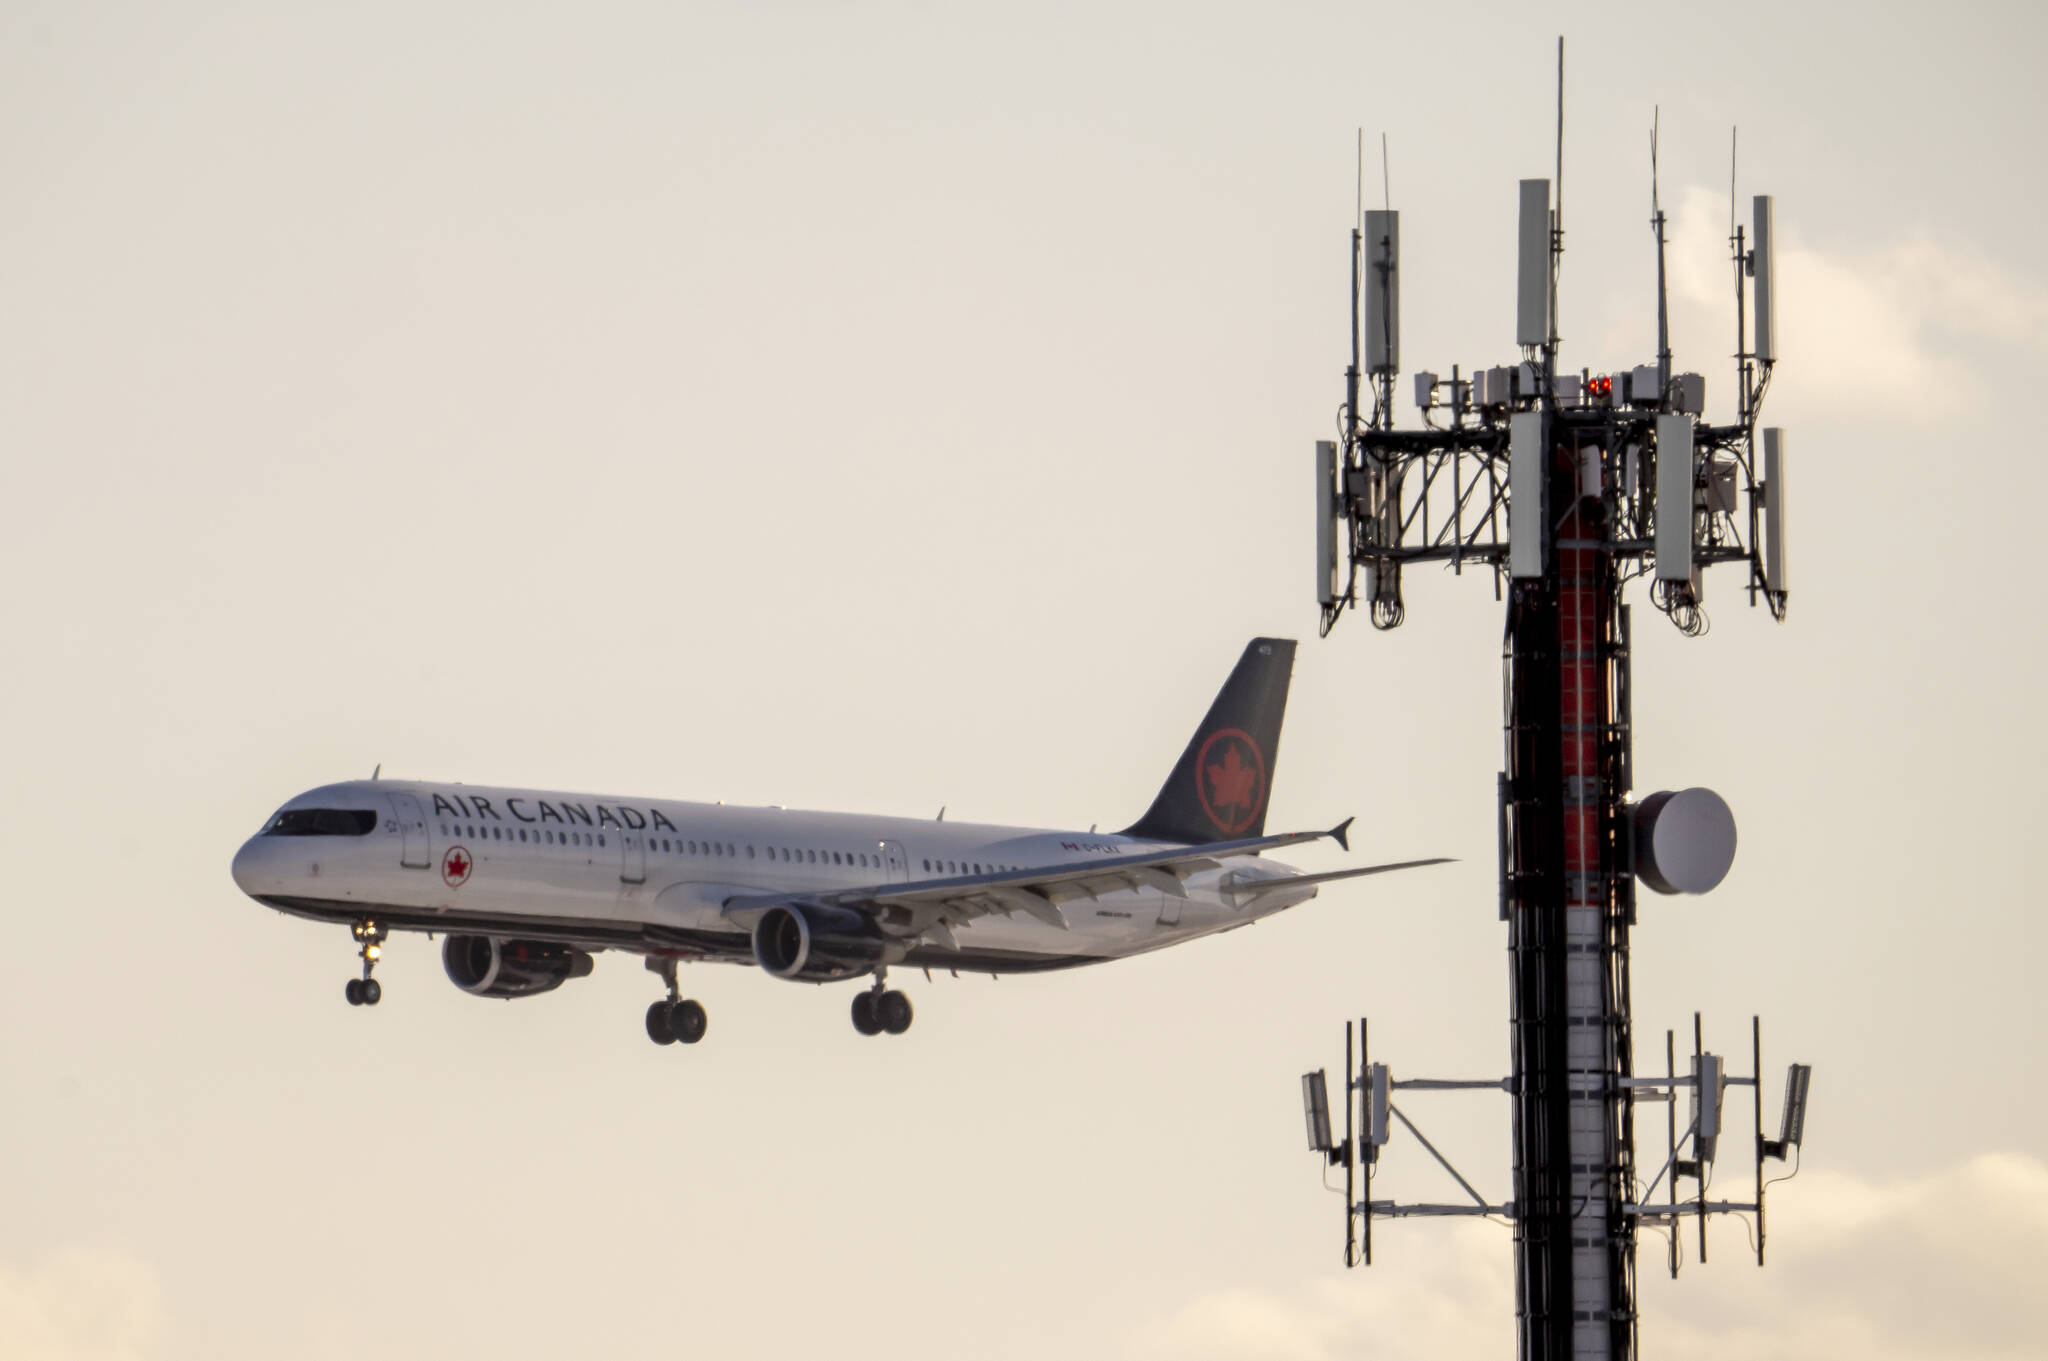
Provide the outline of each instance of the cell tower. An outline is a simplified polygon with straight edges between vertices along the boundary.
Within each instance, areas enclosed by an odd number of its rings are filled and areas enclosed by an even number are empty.
[[[1644,1225],[1669,1233],[1670,1270],[1677,1275],[1685,1220],[1695,1219],[1701,1259],[1712,1214],[1753,1213],[1757,1262],[1763,1262],[1764,1160],[1786,1158],[1801,1142],[1810,1068],[1792,1065],[1778,1139],[1763,1138],[1760,1024],[1751,1024],[1752,1072],[1738,1077],[1705,1045],[1697,1016],[1691,1062],[1680,1072],[1669,1033],[1663,1075],[1637,1075],[1629,963],[1638,879],[1660,893],[1704,894],[1724,878],[1736,850],[1734,816],[1714,792],[1696,788],[1632,799],[1631,618],[1625,587],[1643,578],[1649,603],[1689,638],[1705,633],[1704,570],[1725,563],[1746,567],[1746,595],[1782,621],[1787,601],[1785,432],[1757,425],[1777,355],[1772,198],[1756,196],[1747,230],[1731,216],[1729,241],[1737,311],[1734,419],[1712,422],[1700,374],[1673,371],[1664,281],[1667,218],[1656,201],[1654,129],[1651,224],[1659,269],[1655,362],[1618,370],[1566,372],[1560,362],[1556,281],[1564,243],[1560,191],[1546,178],[1520,181],[1515,364],[1413,376],[1421,428],[1396,429],[1401,257],[1399,213],[1367,210],[1352,232],[1352,350],[1338,439],[1316,444],[1316,586],[1324,633],[1360,604],[1382,630],[1403,622],[1402,570],[1423,563],[1486,569],[1506,604],[1504,768],[1498,779],[1499,911],[1509,937],[1511,1070],[1504,1079],[1397,1079],[1346,1036],[1345,1139],[1332,1138],[1325,1074],[1303,1077],[1310,1146],[1346,1169],[1345,1262],[1370,1261],[1375,1218],[1486,1214],[1514,1223],[1519,1355],[1527,1361],[1634,1356],[1636,1240]],[[1512,1198],[1491,1203],[1430,1144],[1397,1103],[1404,1091],[1499,1089],[1512,1101]],[[1372,1177],[1395,1126],[1404,1127],[1457,1181],[1469,1203],[1407,1204],[1372,1199]],[[1753,1199],[1709,1200],[1728,1087],[1750,1086],[1755,1130]],[[1665,1104],[1661,1167],[1646,1183],[1638,1173],[1636,1110],[1645,1101]],[[1562,42],[1558,182],[1562,180]]]

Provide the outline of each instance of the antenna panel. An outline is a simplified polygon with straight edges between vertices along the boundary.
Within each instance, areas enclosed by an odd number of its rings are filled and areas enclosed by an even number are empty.
[[[1692,581],[1694,571],[1693,550],[1694,463],[1693,428],[1690,419],[1682,414],[1661,414],[1656,421],[1656,531],[1655,538],[1656,574],[1659,581]]]
[[[1389,1067],[1384,1064],[1371,1064],[1368,1070],[1367,1090],[1364,1103],[1365,1109],[1366,1142],[1374,1147],[1386,1145],[1391,1133],[1389,1115],[1392,1080]]]
[[[1775,328],[1775,282],[1773,248],[1773,198],[1767,194],[1754,197],[1753,250],[1752,263],[1755,318],[1754,353],[1759,362],[1773,363],[1777,356]]]
[[[1367,267],[1365,277],[1366,306],[1367,372],[1388,375],[1399,370],[1399,332],[1398,211],[1368,210],[1365,214],[1364,242]]]
[[[1542,346],[1549,339],[1552,272],[1552,238],[1549,201],[1550,181],[1542,179],[1520,180],[1520,209],[1518,235],[1518,260],[1517,343],[1523,346]]]
[[[1725,1068],[1723,1058],[1710,1052],[1693,1056],[1692,1065],[1693,1087],[1691,1106],[1695,1128],[1695,1149],[1702,1163],[1711,1163],[1715,1159],[1721,1126]]]
[[[1771,427],[1764,430],[1764,573],[1766,589],[1781,594],[1788,590],[1787,581],[1785,507],[1785,474],[1786,440],[1782,428]]]
[[[1811,1065],[1794,1063],[1788,1069],[1785,1091],[1785,1103],[1781,1121],[1781,1144],[1787,1149],[1800,1145],[1803,1139],[1803,1127],[1810,1087]]]
[[[1544,509],[1548,452],[1543,413],[1539,411],[1516,412],[1510,417],[1509,555],[1511,576],[1520,579],[1540,578],[1544,573],[1544,534],[1547,518]]]
[[[1316,446],[1316,590],[1319,603],[1326,606],[1335,602],[1339,597],[1338,584],[1340,533],[1337,488],[1338,466],[1338,447],[1335,441],[1317,441]]]

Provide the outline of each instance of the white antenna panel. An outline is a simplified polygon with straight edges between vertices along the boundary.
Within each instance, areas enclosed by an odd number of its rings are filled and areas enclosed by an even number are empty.
[[[1542,346],[1549,339],[1552,272],[1549,194],[1550,182],[1544,179],[1520,180],[1520,207],[1518,237],[1518,263],[1517,344],[1524,346]]]
[[[1690,419],[1682,414],[1662,414],[1656,419],[1656,452],[1655,547],[1657,580],[1671,582],[1693,580],[1693,525],[1694,489],[1693,428]]]
[[[1368,210],[1365,214],[1364,238],[1367,267],[1365,277],[1366,305],[1367,371],[1376,374],[1390,374],[1399,371],[1399,247],[1398,211]]]
[[[1785,467],[1786,445],[1785,433],[1780,427],[1764,428],[1764,573],[1766,589],[1781,595],[1788,590],[1785,532]]]
[[[1318,602],[1327,607],[1339,598],[1338,581],[1340,534],[1337,497],[1338,447],[1335,441],[1317,441],[1316,446],[1316,589]]]
[[[1773,199],[1768,194],[1754,197],[1754,209],[1752,270],[1754,279],[1755,334],[1754,351],[1756,359],[1765,364],[1773,363],[1777,356],[1775,325],[1775,282],[1773,248]]]
[[[1510,448],[1509,555],[1511,576],[1518,579],[1540,578],[1544,575],[1543,532],[1545,527],[1544,496],[1548,457],[1543,414],[1539,411],[1515,412],[1510,419]]]
[[[1695,1148],[1698,1158],[1705,1163],[1712,1163],[1716,1157],[1718,1136],[1721,1132],[1725,1069],[1723,1057],[1709,1053],[1694,1055],[1692,1062],[1693,1085],[1691,1106],[1695,1130]]]

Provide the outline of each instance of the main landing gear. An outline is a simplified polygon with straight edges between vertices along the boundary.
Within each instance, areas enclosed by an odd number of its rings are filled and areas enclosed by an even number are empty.
[[[680,1043],[691,1046],[703,1038],[708,1027],[708,1016],[702,1004],[694,1000],[680,998],[677,976],[677,962],[673,959],[648,959],[647,968],[660,974],[667,986],[667,997],[650,1005],[646,1014],[646,1028],[649,1038],[657,1044]]]
[[[854,997],[851,1008],[851,1016],[854,1027],[862,1036],[872,1036],[885,1031],[892,1035],[901,1035],[910,1027],[913,1017],[913,1007],[903,992],[885,989],[885,969],[876,969],[872,986]]]
[[[381,945],[387,930],[370,918],[353,924],[352,932],[359,945],[359,956],[362,962],[362,977],[348,981],[345,988],[346,998],[350,1006],[374,1006],[381,1000],[381,986],[373,976],[375,966],[381,955]]]

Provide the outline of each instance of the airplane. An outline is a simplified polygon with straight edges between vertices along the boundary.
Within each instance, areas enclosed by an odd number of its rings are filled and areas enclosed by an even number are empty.
[[[639,953],[667,990],[646,1012],[646,1032],[657,1044],[700,1042],[709,1026],[704,1006],[680,994],[679,963],[753,964],[777,979],[817,984],[869,978],[851,1004],[852,1023],[861,1035],[902,1034],[913,1020],[910,998],[886,985],[891,966],[1014,975],[1106,962],[1237,928],[1313,898],[1323,883],[1441,863],[1437,858],[1300,874],[1265,853],[1329,837],[1347,850],[1350,818],[1326,831],[1265,835],[1264,825],[1296,646],[1292,639],[1252,639],[1146,815],[1119,833],[1034,830],[944,821],[693,803],[377,778],[320,786],[286,801],[234,855],[231,874],[242,891],[277,912],[351,927],[362,970],[344,989],[350,1005],[376,1006],[383,990],[373,974],[389,931],[442,933],[444,971],[463,992],[500,1000],[540,995],[591,972],[597,951]]]

